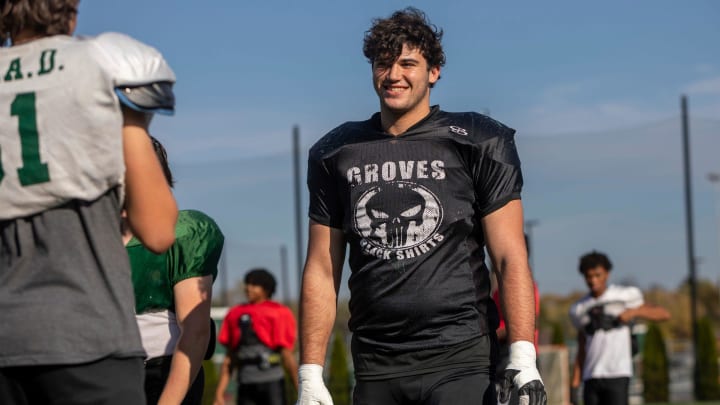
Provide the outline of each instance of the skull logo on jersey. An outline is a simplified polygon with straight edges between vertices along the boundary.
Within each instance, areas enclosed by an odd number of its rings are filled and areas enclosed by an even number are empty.
[[[355,208],[354,223],[356,232],[369,242],[378,247],[392,250],[403,249],[418,245],[430,239],[437,230],[441,221],[442,210],[438,200],[433,193],[423,186],[408,182],[401,181],[388,183],[374,187],[366,191],[358,200]]]

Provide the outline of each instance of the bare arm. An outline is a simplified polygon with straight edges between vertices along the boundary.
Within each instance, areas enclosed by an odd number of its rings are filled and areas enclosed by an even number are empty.
[[[228,351],[221,366],[219,379],[215,394],[214,405],[225,405],[224,394],[227,388],[230,379],[232,374],[233,364],[229,348]]]
[[[180,404],[184,398],[202,366],[202,361],[207,349],[210,332],[209,324],[212,287],[212,275],[200,277],[193,277],[179,282],[174,286],[175,308],[178,323],[181,332],[172,359],[172,363],[166,384],[158,402],[159,405],[174,404]]]
[[[651,321],[664,321],[670,319],[670,313],[664,308],[659,306],[648,304],[644,304],[639,307],[625,310],[619,317],[621,321],[626,323],[631,321],[636,318]]]
[[[165,178],[151,143],[147,130],[149,122],[147,115],[127,108],[123,108],[123,148],[126,171],[125,175],[126,191],[125,207],[127,211],[128,223],[133,233],[143,244],[147,248],[155,253],[160,253],[168,249],[175,240],[175,223],[177,219],[178,211],[177,205]]]
[[[288,348],[282,348],[281,351],[282,363],[285,370],[291,378],[293,383],[296,390],[298,389],[298,365],[292,350]]]
[[[318,223],[310,220],[308,252],[304,269],[301,292],[300,315],[300,329],[301,347],[300,358],[301,364],[311,364],[324,365],[329,339],[336,315],[337,303],[337,294],[340,283],[345,252],[345,243],[342,231]]]
[[[582,374],[583,366],[585,359],[585,350],[586,338],[584,332],[578,330],[578,336],[577,351],[573,368],[571,384],[571,388],[579,387],[582,381]]]
[[[482,220],[489,253],[497,276],[500,293],[501,303],[504,313],[509,344],[519,341],[534,342],[535,308],[535,300],[533,282],[529,267],[523,232],[523,212],[520,200],[513,200],[501,208],[485,216]]]

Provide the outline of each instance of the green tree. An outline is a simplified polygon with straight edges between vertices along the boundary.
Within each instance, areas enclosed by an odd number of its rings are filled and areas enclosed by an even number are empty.
[[[708,318],[703,318],[698,321],[698,339],[696,351],[695,384],[695,395],[697,400],[715,400],[720,399],[720,386],[718,382],[718,359],[715,335],[713,326],[711,322]]]
[[[565,338],[561,322],[552,322],[552,331],[551,344],[556,345],[565,345]]]
[[[328,388],[335,405],[351,405],[351,383],[348,364],[347,348],[345,342],[344,335],[341,331],[336,329],[334,336],[329,368]]]
[[[650,323],[645,338],[644,347],[642,352],[643,356],[642,378],[644,390],[643,396],[645,403],[656,402],[669,402],[669,378],[668,359],[667,352],[663,336],[659,327],[656,323]]]
[[[214,403],[215,393],[219,380],[219,376],[217,367],[215,363],[211,360],[204,360],[202,364],[202,368],[201,372],[204,372],[204,379],[205,377],[202,401],[202,405],[211,405]]]
[[[284,385],[286,396],[288,403],[293,404],[297,403],[297,391],[295,387],[291,376],[286,372],[284,374]]]

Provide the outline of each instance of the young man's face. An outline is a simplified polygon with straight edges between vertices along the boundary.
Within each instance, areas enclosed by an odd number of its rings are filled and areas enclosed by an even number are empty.
[[[385,66],[378,63],[373,64],[373,82],[375,90],[379,97],[382,109],[391,112],[396,115],[402,115],[415,112],[429,109],[429,101],[430,85],[435,83],[439,77],[440,71],[439,67],[429,68],[427,61],[418,49],[411,49],[405,44],[399,57],[389,66]]]
[[[602,266],[598,266],[584,271],[584,277],[587,285],[590,290],[592,295],[596,297],[602,295],[607,287],[607,282],[609,274],[608,270]]]
[[[249,303],[257,303],[263,301],[267,299],[267,294],[264,289],[264,288],[259,285],[245,283],[245,293]]]

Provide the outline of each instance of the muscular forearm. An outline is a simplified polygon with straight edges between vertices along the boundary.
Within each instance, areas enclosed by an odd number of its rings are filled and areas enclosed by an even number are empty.
[[[629,320],[627,321],[637,318],[646,320],[651,321],[664,321],[670,319],[670,313],[663,307],[646,304],[640,307],[632,309],[628,309],[622,318]]]
[[[535,315],[535,300],[533,283],[531,275],[527,266],[523,266],[521,261],[511,262],[498,263],[501,269],[500,278],[500,295],[505,317],[507,334],[509,343],[522,340],[532,342],[534,342]]]
[[[159,405],[172,404],[180,404],[189,390],[202,366],[202,361],[207,348],[209,336],[209,325],[207,320],[196,325],[186,322],[179,338],[173,357],[168,379],[158,402]]]
[[[302,364],[313,364],[324,365],[327,347],[332,328],[334,324],[336,315],[336,294],[332,279],[329,280],[316,272],[306,271],[303,278],[303,282],[300,313],[300,336],[301,340],[300,359]]]

